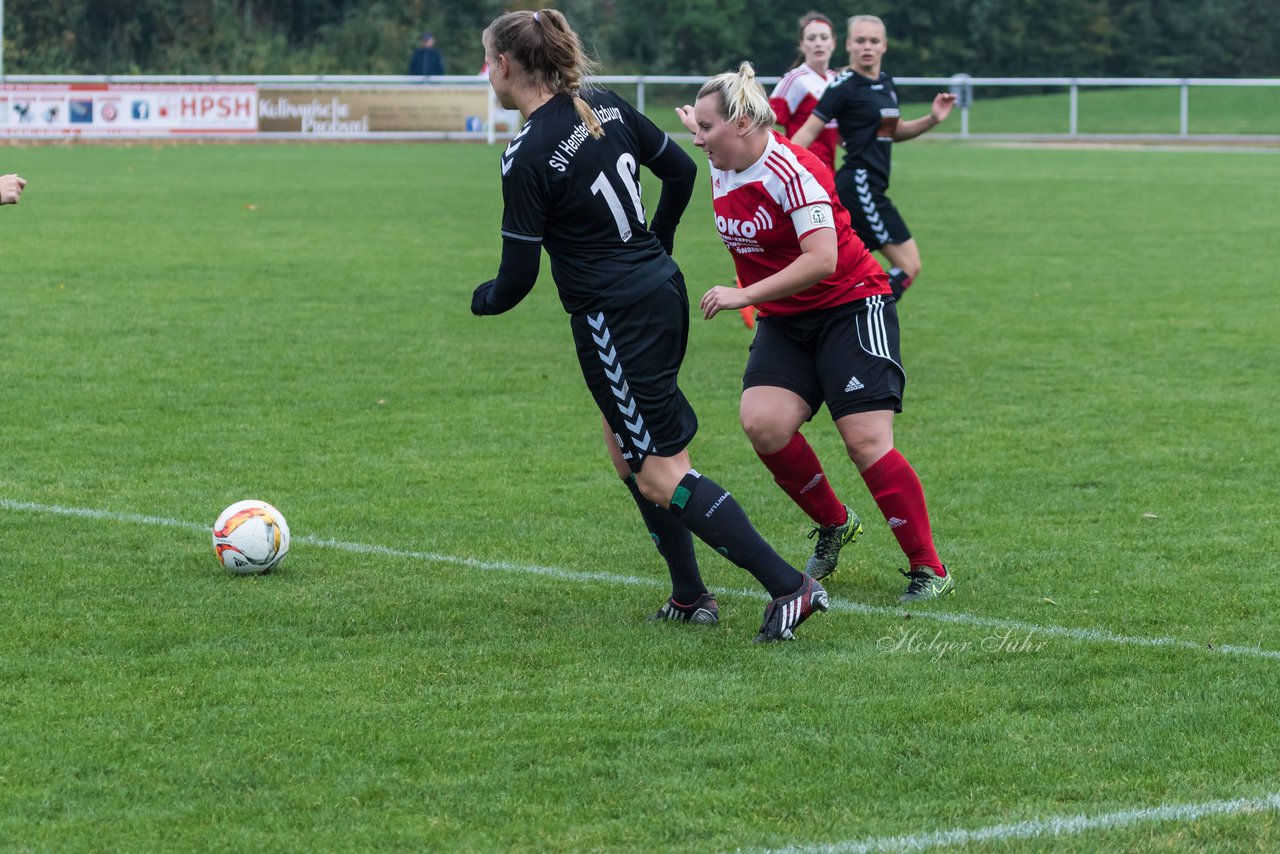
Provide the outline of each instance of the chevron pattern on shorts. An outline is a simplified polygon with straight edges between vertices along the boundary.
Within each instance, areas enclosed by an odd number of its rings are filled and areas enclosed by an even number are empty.
[[[587,321],[593,330],[592,338],[597,347],[598,355],[604,366],[604,373],[609,382],[618,409],[622,416],[633,446],[641,452],[654,453],[651,437],[645,426],[643,415],[637,411],[637,403],[623,375],[623,366],[612,343],[611,334],[606,324],[603,313],[587,316]]]
[[[865,215],[871,229],[881,243],[889,243],[890,236],[877,211],[871,190],[868,183],[868,173],[866,169],[856,169],[855,174],[855,183],[861,208]]]

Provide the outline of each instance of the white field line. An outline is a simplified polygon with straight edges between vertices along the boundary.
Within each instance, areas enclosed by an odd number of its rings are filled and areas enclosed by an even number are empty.
[[[1039,839],[1117,829],[1140,823],[1159,822],[1190,822],[1204,818],[1280,810],[1280,791],[1255,798],[1244,798],[1126,810],[1093,816],[1083,815],[1053,817],[1009,824],[1002,824],[973,829],[959,829],[899,836],[874,838],[814,846],[798,846],[769,850],[766,854],[868,854],[872,852],[913,852],[943,847],[1024,839]]]
[[[985,627],[1093,643],[1192,650],[1274,660],[1280,660],[1280,651],[1240,645],[1216,644],[1169,637],[1149,637],[1125,635],[1099,629],[1089,629],[1039,624],[960,613],[930,610],[909,612],[912,618],[964,625]],[[353,553],[456,565],[482,571],[499,571],[543,576],[580,583],[591,581],[630,586],[667,587],[667,578],[630,576],[612,573],[577,571],[554,567],[475,559],[426,551],[408,550],[302,535],[293,538],[292,542]],[[16,511],[169,527],[208,532],[211,526],[163,517],[17,501],[0,497],[0,509]],[[902,608],[885,607],[832,599],[831,610],[901,619],[907,612]],[[717,592],[765,601],[767,597],[758,589],[721,590]]]
[[[993,148],[1044,150],[1079,150],[1137,151],[1151,153],[1259,154],[1272,155],[1280,154],[1280,146],[1260,142],[1256,144],[1242,143],[1238,145],[1216,145],[1191,142],[1186,143],[1170,142],[1127,142],[1123,140],[1105,141],[1082,140],[1077,141],[1063,140],[1045,140],[1009,141],[991,140],[975,143],[983,147]]]

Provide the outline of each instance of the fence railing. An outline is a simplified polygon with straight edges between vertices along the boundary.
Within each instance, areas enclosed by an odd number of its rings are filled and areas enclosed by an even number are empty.
[[[898,87],[930,86],[957,93],[959,118],[957,130],[939,129],[934,135],[965,139],[1069,139],[1138,138],[1160,140],[1243,140],[1280,142],[1280,132],[1206,133],[1192,134],[1192,89],[1228,88],[1267,89],[1276,91],[1276,99],[1264,108],[1272,127],[1280,127],[1274,116],[1280,115],[1280,79],[1206,78],[970,77],[962,74],[945,77],[896,77]],[[434,77],[339,75],[107,75],[85,76],[43,75],[3,75],[0,84],[252,84],[275,87],[378,87],[397,88],[440,84],[469,87],[488,86],[485,78],[473,75],[453,75]],[[1171,88],[1178,92],[1178,131],[1174,133],[1113,133],[1081,132],[1081,91],[1122,88]],[[971,113],[981,114],[985,100],[974,97],[975,90],[988,87],[1066,90],[1066,132],[1053,133],[1029,132],[976,133],[971,130]],[[591,79],[601,84],[635,86],[637,107],[644,111],[653,89],[667,86],[698,87],[705,81],[705,77],[661,75],[602,75]],[[488,120],[484,129],[398,134],[404,138],[485,139],[491,142],[511,135],[495,131],[501,108],[490,97]],[[780,78],[761,76],[760,81],[768,87]]]
[[[960,119],[958,131],[938,134],[966,138],[1043,138],[1049,136],[1064,136],[1068,138],[1110,138],[1114,137],[1188,140],[1194,138],[1190,133],[1190,88],[1265,88],[1276,90],[1276,102],[1270,106],[1273,114],[1280,114],[1280,78],[1094,78],[1072,77],[975,77],[959,74],[948,77],[894,77],[897,86],[934,86],[957,94]],[[1080,91],[1138,87],[1156,87],[1177,89],[1179,94],[1178,132],[1174,134],[1136,134],[1084,133],[1080,131]],[[973,92],[976,87],[994,87],[1043,89],[1049,87],[1066,89],[1068,93],[1068,131],[1064,134],[1023,133],[971,133],[970,115],[975,103]],[[637,85],[637,107],[645,109],[647,87],[666,85],[700,85],[706,78],[678,76],[645,76],[601,76],[593,79],[610,85],[627,84]],[[1280,134],[1247,133],[1243,134],[1199,134],[1196,139],[1245,138],[1280,142]],[[777,82],[779,77],[759,77],[767,87]]]

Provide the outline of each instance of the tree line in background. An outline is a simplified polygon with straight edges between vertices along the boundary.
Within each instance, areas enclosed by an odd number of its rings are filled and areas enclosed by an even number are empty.
[[[851,14],[877,14],[887,22],[890,49],[884,67],[901,76],[941,76],[963,71],[975,76],[1280,77],[1280,3],[1241,0],[914,0],[911,4],[866,0],[853,5],[816,5],[810,0],[582,0],[518,4],[496,0],[372,0],[4,0],[4,73],[18,74],[404,74],[421,31],[434,32],[449,74],[475,74],[483,61],[480,33],[490,20],[508,9],[553,7],[564,11],[608,74],[711,75],[749,58],[762,76],[782,74],[796,57],[797,17],[815,7],[837,22],[838,63],[845,62],[843,21]]]

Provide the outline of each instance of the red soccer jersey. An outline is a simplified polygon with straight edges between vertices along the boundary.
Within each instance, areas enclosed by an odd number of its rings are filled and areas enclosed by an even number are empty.
[[[817,228],[833,228],[837,233],[838,250],[837,268],[830,277],[796,294],[757,305],[760,315],[791,315],[838,306],[870,296],[892,293],[885,272],[852,230],[848,212],[839,201],[832,174],[810,153],[772,132],[764,153],[758,161],[742,172],[711,170],[715,219],[719,233],[733,257],[738,279],[745,288],[783,269],[801,255],[801,239]]]
[[[769,102],[774,111],[777,123],[783,126],[786,138],[791,138],[805,124],[829,83],[837,77],[837,73],[829,69],[824,76],[807,64],[802,63],[782,77],[770,97]],[[841,140],[835,120],[827,123],[809,148],[830,170],[835,171],[835,158]]]

